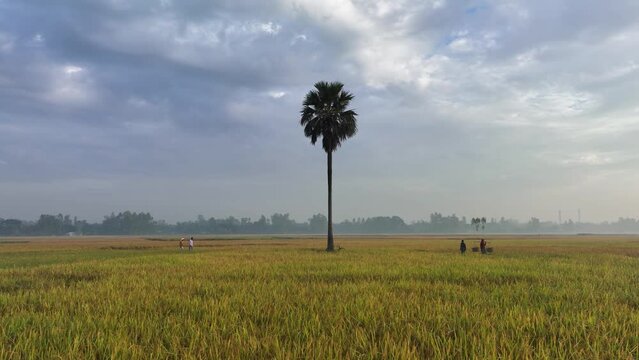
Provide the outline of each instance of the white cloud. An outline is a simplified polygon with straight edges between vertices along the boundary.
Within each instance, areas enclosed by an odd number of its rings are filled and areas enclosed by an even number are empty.
[[[426,87],[430,82],[431,74],[434,70],[434,62],[425,55],[425,46],[418,41],[405,37],[408,30],[408,21],[411,8],[423,7],[412,3],[384,1],[364,2],[333,0],[321,2],[309,0],[294,1],[294,6],[301,8],[321,26],[328,30],[334,29],[340,32],[344,38],[353,39],[344,57],[351,59],[358,65],[356,71],[360,72],[361,76],[368,85],[378,88],[382,88],[394,84],[414,84],[420,87]],[[402,16],[394,17],[389,15],[402,11]]]
[[[469,52],[473,50],[474,48],[471,42],[468,38],[464,37],[460,37],[453,40],[449,45],[449,46],[453,51],[458,52]]]
[[[438,9],[444,7],[446,4],[446,0],[436,0],[432,2],[432,8],[434,9]]]
[[[202,23],[198,24],[194,23],[188,23],[182,31],[178,30],[178,24],[171,22],[164,23],[158,27],[159,33],[172,33],[176,44],[185,45],[215,46],[220,43],[219,35],[223,29],[223,25],[221,23],[214,21],[210,22]]]
[[[142,98],[136,97],[130,97],[127,101],[128,104],[134,107],[139,108],[147,108],[150,106],[151,106],[148,101]]]
[[[613,157],[609,154],[588,153],[584,154],[581,154],[561,160],[563,165],[575,165],[598,166],[605,165],[609,164],[613,162]]]
[[[124,125],[127,130],[127,133],[137,135],[157,135],[163,132],[165,132],[172,127],[171,122],[167,120],[142,120],[132,119],[132,120],[124,122]]]
[[[36,33],[32,38],[32,42],[35,43],[43,43],[45,40],[43,35],[39,33]]]
[[[84,71],[85,70],[81,67],[72,65],[66,65],[68,66],[64,66],[63,70],[66,74],[70,75],[80,73]]]
[[[37,48],[42,47],[45,43],[46,40],[43,34],[39,33],[35,33],[26,43],[26,45],[33,48]]]
[[[604,71],[600,73],[590,73],[592,72],[585,73],[583,72],[579,74],[581,81],[598,83],[603,82],[608,82],[617,79],[629,76],[633,73],[639,71],[639,63],[633,59],[622,64],[609,66],[609,68]]]
[[[0,53],[9,53],[13,50],[14,46],[14,38],[10,35],[6,33],[0,32]]]
[[[530,116],[539,118],[558,117],[567,117],[579,115],[596,107],[597,101],[593,95],[585,92],[565,90],[557,86],[547,86],[549,87],[522,92],[517,100],[522,111]]]
[[[282,28],[281,25],[273,23],[274,22],[266,22],[268,23],[263,23],[259,25],[261,30],[266,33],[272,35],[276,35],[280,32]]]
[[[300,42],[305,42],[309,40],[305,34],[298,34],[293,37],[290,44],[293,46]]]
[[[287,95],[287,92],[283,91],[281,91],[273,90],[273,91],[266,92],[268,96],[274,99],[279,99]]]
[[[86,69],[82,67],[74,65],[59,66],[47,67],[49,82],[49,87],[44,97],[47,101],[58,104],[75,105],[81,105],[90,103],[97,99],[97,94],[92,77]]]
[[[266,22],[255,20],[245,20],[218,18],[203,20],[194,20],[177,17],[170,14],[161,14],[157,16],[147,16],[131,20],[125,19],[103,23],[89,35],[93,41],[108,48],[127,53],[163,57],[175,62],[191,66],[208,69],[218,68],[229,61],[236,65],[254,60],[246,57],[240,52],[247,48],[253,47],[254,43],[266,37],[274,37],[282,31],[282,25],[274,22]]]
[[[456,37],[452,40],[448,46],[453,52],[461,53],[482,52],[493,49],[497,47],[497,34],[493,32],[484,33],[475,38],[469,35],[468,31],[462,31],[457,33]]]

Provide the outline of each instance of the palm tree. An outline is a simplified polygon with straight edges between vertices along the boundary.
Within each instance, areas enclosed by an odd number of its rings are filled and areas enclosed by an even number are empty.
[[[316,83],[311,91],[305,96],[300,123],[304,128],[304,134],[311,139],[313,146],[321,136],[322,146],[327,155],[328,199],[328,220],[327,251],[334,251],[332,220],[332,154],[341,144],[345,140],[353,136],[357,130],[356,111],[347,108],[355,95],[343,90],[343,84],[338,82],[326,82],[322,81]]]

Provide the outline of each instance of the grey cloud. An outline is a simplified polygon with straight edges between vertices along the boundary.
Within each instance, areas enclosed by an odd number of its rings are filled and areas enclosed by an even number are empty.
[[[426,217],[430,211],[551,218],[559,206],[590,207],[596,220],[631,212],[638,193],[624,197],[614,190],[639,176],[636,141],[638,108],[633,95],[638,92],[637,42],[639,10],[634,0],[602,4],[596,1],[352,1],[331,0],[321,3],[309,0],[251,1],[76,1],[69,3],[35,0],[0,4],[0,216],[36,217],[40,211],[67,212],[93,219],[117,209],[148,210],[169,220],[190,218],[198,213],[219,216],[230,214],[255,216],[273,211],[289,211],[300,219],[324,209],[324,154],[303,137],[297,119],[302,97],[316,80],[341,80],[357,95],[354,104],[360,116],[360,131],[335,156],[336,215],[346,217],[396,213],[409,219]]]

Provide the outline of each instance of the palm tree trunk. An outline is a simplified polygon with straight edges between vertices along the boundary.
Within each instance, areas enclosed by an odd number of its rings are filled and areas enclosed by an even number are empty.
[[[334,251],[333,228],[332,223],[332,150],[327,153],[327,166],[328,188],[328,228],[327,243],[327,247],[326,251],[330,252]]]

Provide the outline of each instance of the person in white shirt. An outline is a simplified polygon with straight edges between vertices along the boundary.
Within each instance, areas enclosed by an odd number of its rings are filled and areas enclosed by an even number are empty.
[[[189,251],[192,251],[194,246],[194,241],[193,237],[190,237],[189,242]]]

